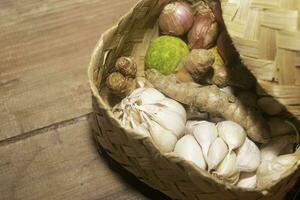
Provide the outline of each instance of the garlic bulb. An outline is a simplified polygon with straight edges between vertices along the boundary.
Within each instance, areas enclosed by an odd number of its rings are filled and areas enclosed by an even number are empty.
[[[285,136],[277,138],[271,140],[269,143],[265,144],[261,147],[261,161],[270,161],[277,157],[280,153],[287,145],[295,142],[295,137],[293,136]]]
[[[256,187],[257,179],[256,172],[254,172],[248,173],[244,172],[240,174],[240,176],[239,180],[237,184],[238,187],[248,189],[255,189]]]
[[[208,170],[210,171],[217,168],[217,167],[222,161],[224,159],[228,152],[228,148],[226,144],[223,140],[222,138],[218,137],[211,145],[208,151],[207,162],[208,166]]]
[[[237,165],[237,169],[242,172],[255,172],[260,163],[261,159],[260,151],[256,145],[256,144],[246,137],[244,144],[238,149],[237,150],[237,161],[236,159]]]
[[[236,153],[233,151],[231,151],[224,159],[218,167],[216,171],[213,173],[215,174],[222,178],[229,178],[238,173],[238,171],[236,167]]]
[[[193,136],[189,135],[186,135],[179,140],[176,145],[174,151],[176,153],[182,158],[186,160],[191,161],[197,165],[200,168],[205,170],[207,166],[205,161],[204,158],[201,147],[199,145]]]
[[[176,101],[172,99],[168,98],[164,98],[164,99],[155,104],[155,105],[162,106],[166,107],[167,109],[176,113],[179,114],[183,121],[186,121],[187,117],[186,111],[182,105]]]
[[[227,144],[229,148],[229,151],[231,151],[239,147],[244,143],[246,136],[245,130],[238,124],[232,121],[224,121],[217,124],[217,128],[219,135]]]
[[[158,104],[147,105],[143,105],[139,106],[140,111],[143,111],[149,118],[158,123],[165,129],[169,130],[179,138],[183,136],[185,127],[185,121],[184,116],[183,116],[172,111],[167,106],[163,107],[159,106],[159,102]]]
[[[151,136],[154,142],[157,146],[162,152],[171,152],[174,148],[177,141],[184,133],[185,126],[186,120],[186,114],[185,110],[181,104],[176,102],[173,100],[165,97],[162,93],[157,90],[153,88],[138,88],[132,92],[129,96],[125,98],[117,105],[113,108],[113,112],[120,121],[121,125],[127,128],[131,128],[135,130],[137,134],[147,137]]]
[[[147,123],[143,122],[145,123],[143,123],[139,125],[135,128],[136,133],[140,134],[141,135],[146,137],[150,136],[150,133],[148,129],[146,128],[148,127]]]
[[[152,104],[161,101],[166,98],[162,93],[157,90],[153,88],[139,88],[135,90],[134,90],[129,97],[122,100],[121,105],[122,103],[126,104],[135,103],[139,105],[148,104]]]
[[[218,133],[215,124],[210,122],[204,121],[194,122],[196,121],[188,121],[187,125],[189,126],[193,126],[189,129],[191,129],[191,133],[195,138],[197,141],[201,146],[205,158],[207,161],[208,152],[210,145],[215,141],[218,136]]]
[[[156,122],[151,120],[147,120],[149,132],[154,142],[162,152],[169,152],[173,151],[177,141],[177,137],[169,130],[165,129]]]
[[[271,161],[267,161],[262,163],[258,168],[257,173],[257,186],[259,189],[263,189],[275,184],[277,181],[284,177],[299,163],[300,156],[300,152],[299,150],[292,154],[283,155],[276,158]]]

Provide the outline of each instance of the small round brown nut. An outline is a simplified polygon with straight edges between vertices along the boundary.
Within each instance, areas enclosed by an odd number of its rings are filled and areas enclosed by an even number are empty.
[[[111,92],[117,95],[120,95],[126,86],[126,79],[122,74],[118,72],[114,72],[107,77],[106,82],[107,87],[111,90]]]
[[[135,77],[136,76],[137,68],[135,61],[132,58],[128,57],[121,57],[117,59],[116,64],[115,66],[117,70],[125,76]]]

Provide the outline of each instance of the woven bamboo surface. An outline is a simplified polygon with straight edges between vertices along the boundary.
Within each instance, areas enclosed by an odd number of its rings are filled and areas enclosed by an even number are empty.
[[[300,0],[223,0],[222,4],[224,20],[230,35],[244,62],[247,66],[256,76],[260,80],[260,84],[265,91],[274,97],[287,108],[289,112],[300,118],[300,30],[299,32],[300,17],[299,13],[300,9]]]
[[[93,96],[93,105],[98,131],[96,134],[96,140],[109,155],[126,169],[135,175],[142,181],[154,188],[159,190],[174,199],[196,199],[211,200],[222,199],[226,200],[241,199],[249,200],[256,199],[275,199],[281,200],[296,182],[299,176],[299,163],[290,171],[273,185],[261,191],[255,190],[244,190],[223,182],[209,174],[209,173],[198,168],[191,163],[181,159],[172,153],[162,154],[153,143],[151,138],[140,136],[133,131],[124,129],[115,118],[111,110],[113,104],[103,85],[105,78],[112,69],[114,61],[120,56],[133,56],[139,66],[144,66],[144,56],[147,48],[152,39],[158,35],[157,18],[164,5],[171,1],[165,0],[141,0],[128,14],[121,18],[118,24],[104,33],[97,44],[92,56],[89,68],[89,78]]]

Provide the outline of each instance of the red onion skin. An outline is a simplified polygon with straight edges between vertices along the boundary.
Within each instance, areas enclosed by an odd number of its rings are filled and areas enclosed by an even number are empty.
[[[176,36],[181,36],[188,32],[192,26],[193,24],[193,14],[192,9],[190,5],[184,2],[175,2],[165,6],[159,18],[159,25],[164,35],[165,34]]]
[[[215,44],[218,34],[218,26],[214,19],[211,16],[207,15],[199,15],[194,19],[194,24],[188,35],[189,48],[192,49],[207,49],[211,47]]]

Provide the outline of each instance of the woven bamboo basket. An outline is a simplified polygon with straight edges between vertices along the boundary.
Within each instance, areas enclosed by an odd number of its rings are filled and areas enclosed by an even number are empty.
[[[141,136],[132,131],[123,128],[113,114],[111,109],[115,102],[108,94],[103,84],[114,63],[119,56],[130,56],[134,57],[138,65],[144,66],[144,58],[148,45],[158,34],[157,18],[164,5],[171,0],[140,0],[115,26],[103,33],[93,53],[89,67],[89,79],[93,97],[93,106],[97,128],[95,135],[97,143],[104,151],[124,168],[136,176],[141,181],[175,199],[194,199],[213,200],[222,199],[227,200],[242,199],[246,200],[259,199],[282,199],[295,184],[299,177],[299,163],[292,169],[271,186],[262,190],[245,190],[226,183],[211,175],[207,172],[196,167],[193,163],[183,160],[172,153],[162,154],[154,144],[151,138]],[[261,87],[265,90],[264,94],[268,93],[284,105],[293,116],[299,118],[300,86],[300,58],[300,35],[297,31],[298,15],[296,11],[289,10],[294,5],[281,3],[289,0],[275,0],[271,1],[245,0],[239,2],[233,0],[222,2],[223,15],[230,34],[243,60],[259,81]],[[189,2],[196,3],[197,0]],[[296,3],[300,1],[290,1]]]

